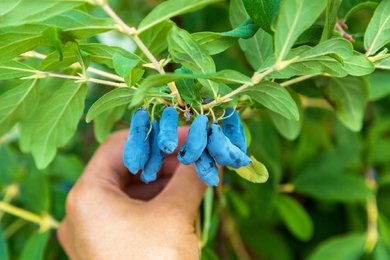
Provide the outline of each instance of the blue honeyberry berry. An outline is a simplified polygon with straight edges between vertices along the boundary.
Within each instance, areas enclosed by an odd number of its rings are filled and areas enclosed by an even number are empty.
[[[188,165],[198,160],[201,155],[207,144],[207,131],[208,117],[202,114],[196,117],[192,123],[189,130],[187,140],[180,150],[177,157],[180,162],[185,165]]]
[[[247,150],[247,147],[245,133],[237,111],[234,108],[228,107],[225,114],[227,116],[231,115],[231,116],[223,120],[222,121],[222,130],[226,137],[230,140],[232,144],[238,147],[242,152],[246,154]]]
[[[170,154],[175,150],[178,144],[178,113],[174,107],[169,106],[163,110],[162,117],[161,115],[160,121],[159,128],[160,126],[160,131],[158,135],[158,145],[165,153]]]
[[[208,185],[211,186],[217,186],[219,182],[218,169],[213,158],[208,153],[207,149],[205,149],[202,153],[199,159],[195,161],[195,168],[198,175],[200,179]]]
[[[216,162],[222,166],[231,166],[237,168],[248,165],[252,160],[236,146],[232,144],[228,138],[224,135],[219,125],[217,124],[212,124],[208,130],[208,136],[207,149],[210,155],[214,158]]]
[[[141,109],[136,110],[132,118],[128,138],[125,143],[123,157],[124,164],[128,169],[131,173],[135,174],[143,168],[149,158],[150,151],[150,147],[148,138],[148,134],[150,127],[149,116],[147,111],[140,108]]]
[[[157,138],[159,131],[159,124],[155,119],[152,123],[152,129],[149,135],[150,154],[149,158],[144,167],[142,170],[140,180],[146,183],[148,183],[154,181],[157,177],[157,173],[161,168],[163,164],[165,157],[164,152],[160,149],[158,145]]]

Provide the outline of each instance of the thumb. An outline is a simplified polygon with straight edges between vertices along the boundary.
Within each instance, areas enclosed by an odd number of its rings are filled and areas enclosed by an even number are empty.
[[[194,165],[186,166],[182,164],[179,164],[175,171],[173,176],[165,188],[156,198],[156,203],[167,204],[176,208],[187,215],[187,214],[195,219],[196,215],[204,194],[207,187],[207,185],[200,180],[195,170]]]

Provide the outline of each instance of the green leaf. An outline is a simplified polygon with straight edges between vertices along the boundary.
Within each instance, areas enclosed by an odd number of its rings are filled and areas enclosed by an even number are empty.
[[[343,19],[345,21],[346,21],[355,13],[362,10],[366,10],[370,9],[374,10],[377,8],[378,4],[377,2],[378,2],[382,0],[369,0],[371,1],[363,0],[353,0],[349,2],[356,2],[361,1],[361,3],[357,4],[350,9],[345,15]],[[376,2],[372,2],[375,1],[377,1]],[[346,2],[348,1],[343,1]]]
[[[96,139],[99,143],[103,143],[106,139],[110,133],[114,123],[120,119],[121,119],[124,114],[126,110],[126,105],[121,105],[123,106],[118,106],[110,110],[107,110],[98,115],[94,120],[94,134]]]
[[[34,157],[38,169],[44,169],[52,160],[56,153],[56,149],[66,144],[73,135],[77,128],[77,125],[83,112],[84,106],[84,100],[88,90],[88,86],[84,84],[76,83],[68,81],[60,90],[54,93],[41,112],[31,135],[31,151]]]
[[[375,72],[371,74],[366,76],[365,79],[367,80],[369,87],[369,100],[375,101],[383,98],[389,95],[390,93],[390,75],[388,72],[384,71],[375,71]]]
[[[239,169],[234,169],[237,173],[238,175],[247,180],[254,183],[263,183],[267,181],[269,176],[266,167],[252,156],[249,157],[252,159],[252,163],[246,166],[238,168]]]
[[[115,55],[120,55],[124,58],[130,60],[141,60],[138,56],[123,49],[119,47],[113,46],[109,46],[102,44],[79,44],[78,46],[81,51],[85,54],[87,54],[91,62],[95,62],[101,64],[103,64],[111,68],[114,68],[114,59]],[[63,68],[67,67],[78,61],[75,54],[74,48],[72,48],[71,43],[63,45],[63,59],[61,62],[58,58],[58,53],[54,52],[50,54],[41,62],[40,69],[46,71],[51,71],[56,69]]]
[[[117,74],[123,77],[127,74],[130,73],[133,68],[135,68],[139,62],[139,59],[129,59],[125,57],[121,54],[120,53],[116,53],[113,58],[114,68]]]
[[[168,49],[174,61],[181,64],[189,69],[195,73],[204,74],[208,73],[212,73],[216,70],[214,61],[211,57],[194,39],[188,32],[179,28],[174,26],[168,35]],[[201,84],[213,91],[215,95],[218,91],[218,85],[208,80],[199,80]]]
[[[13,60],[10,61],[2,63],[0,61],[0,80],[7,80],[15,78],[20,78],[30,76],[36,74],[35,69],[29,66],[17,61]]]
[[[296,192],[304,194],[318,199],[335,201],[350,202],[364,202],[367,198],[372,192],[369,187],[365,184],[364,179],[354,176],[330,173],[330,174],[315,175],[313,174],[302,174],[297,177],[293,182]]]
[[[21,84],[6,92],[0,96],[0,136],[6,133],[18,122],[27,119],[34,111],[39,100],[38,83],[38,79],[25,80],[22,84]]]
[[[60,0],[44,1],[14,0],[16,1],[2,1],[1,5],[0,14],[0,28],[13,26],[42,21],[53,16],[57,15],[82,4],[86,2],[85,0],[78,0],[64,1]]]
[[[265,81],[259,84],[247,88],[239,93],[245,94],[266,107],[271,110],[291,120],[299,120],[299,111],[297,106],[295,102],[287,90],[282,87],[278,84],[273,82]]]
[[[294,199],[286,195],[278,194],[276,201],[276,210],[278,211],[279,215],[286,226],[293,235],[298,239],[302,241],[307,241],[311,239],[313,235],[313,223],[309,215],[303,207]]]
[[[290,93],[294,100],[297,105],[299,112],[299,121],[296,121],[290,120],[284,117],[277,113],[270,110],[268,112],[271,118],[271,119],[279,133],[284,137],[289,140],[295,140],[298,136],[301,130],[303,119],[303,109],[299,95],[292,91],[290,91]]]
[[[362,127],[363,122],[363,118],[368,97],[368,87],[365,81],[360,78],[356,77],[348,77],[340,79],[331,78],[329,86],[321,87],[321,90],[328,100],[330,100],[332,104],[335,108],[338,116],[342,123],[348,128],[353,131],[359,131]]]
[[[100,98],[92,105],[87,114],[86,119],[87,124],[102,113],[110,109],[120,106],[128,104],[132,101],[133,97],[135,91],[133,89],[129,88],[117,88],[107,93]]]
[[[336,24],[339,7],[342,1],[343,0],[327,0],[326,15],[325,24],[321,39],[321,43],[322,42],[331,38],[333,34],[334,28]]]
[[[50,26],[41,33],[48,39],[59,54],[59,59],[61,62],[63,58],[62,45],[61,40],[60,40],[57,28],[54,26]]]
[[[217,54],[224,51],[232,46],[236,43],[239,38],[246,39],[253,37],[259,28],[252,20],[250,17],[236,28],[230,31],[226,32],[219,33],[213,32],[201,32],[192,34],[192,37],[197,41],[199,45],[203,48],[211,55]]]
[[[50,231],[46,231],[42,233],[39,232],[39,231],[35,233],[29,238],[24,246],[19,259],[22,260],[32,260],[30,259],[39,260],[43,260],[44,258],[45,249],[49,240]]]
[[[72,184],[76,183],[76,182],[81,175],[85,167],[85,165],[81,160],[80,156],[76,154],[70,155],[58,154],[53,161],[50,166],[49,172],[49,176],[59,178],[62,180],[67,181]]]
[[[389,220],[383,212],[379,211],[378,218],[378,228],[379,234],[381,241],[390,246],[390,233],[388,232],[390,229],[390,222]]]
[[[366,48],[368,56],[373,54],[377,52],[381,48],[390,41],[390,0],[383,0],[378,6],[372,18],[371,19],[364,36],[364,47]]]
[[[2,163],[0,165],[0,189],[3,184],[5,186],[10,185],[14,183],[18,180],[20,173],[20,167],[18,164],[18,159],[13,150],[8,146],[4,144],[0,144],[0,155],[2,159]]]
[[[167,40],[167,36],[169,31],[171,30],[173,23],[169,21],[164,21],[142,32],[139,36],[139,37],[149,51],[155,56],[159,55],[160,53],[166,49],[168,45]],[[138,48],[136,52],[137,55],[142,58],[147,58],[143,52]]]
[[[321,13],[326,4],[326,0],[319,0],[315,1],[309,0],[284,0],[280,5],[275,27],[275,56],[277,57],[277,61],[283,60],[294,43],[302,33],[312,25]]]
[[[200,94],[199,90],[196,86],[194,80],[195,79],[190,79],[186,78],[188,79],[179,79],[175,81],[175,83],[180,95],[187,104],[192,104],[193,102],[196,103],[201,104],[202,102],[200,99]],[[180,69],[175,70],[175,74],[190,74],[193,72],[191,71],[185,67],[181,67]]]
[[[354,10],[355,9],[359,7],[361,5],[367,3],[379,2],[383,0],[350,0],[348,1],[342,1],[342,2],[339,9],[339,18],[345,20],[353,14]],[[376,4],[377,6],[377,3],[373,3]]]
[[[206,6],[213,3],[221,2],[223,0],[188,0],[184,1],[180,0],[171,0],[162,3],[152,10],[141,22],[138,27],[137,31],[139,34],[148,29],[162,22],[175,16],[194,11],[201,9]]]
[[[222,83],[241,84],[252,84],[251,79],[237,71],[231,70],[223,70],[218,72],[205,74],[179,74],[167,73],[163,75],[157,74],[148,77],[140,83],[138,89],[135,93],[134,97],[132,101],[131,106],[135,106],[139,104],[149,91],[152,88],[159,87],[164,85],[170,82],[175,81],[179,79],[199,79],[199,81],[207,79],[207,80],[212,81],[212,84]],[[206,90],[202,90],[203,92]]]
[[[272,28],[272,23],[278,12],[279,6],[282,0],[242,0],[243,3],[247,12],[252,19],[256,22],[258,26],[268,33],[273,35]]]
[[[51,198],[49,188],[49,184],[47,176],[45,171],[40,170],[36,169],[34,165],[29,164],[27,169],[29,169],[24,178],[20,184],[20,198],[26,208],[40,215],[50,212]]]
[[[32,50],[39,46],[46,46],[51,44],[50,40],[41,33],[49,27],[56,27],[59,32],[59,36],[60,40],[65,42],[76,39],[86,39],[94,35],[108,31],[115,28],[112,19],[107,19],[95,18],[83,12],[75,10],[70,11],[36,24],[28,24],[20,26],[0,29],[0,51],[2,54],[0,57],[0,62],[10,60],[27,51]]]
[[[343,68],[349,75],[356,76],[361,76],[371,74],[375,69],[375,65],[364,55],[356,51],[354,51],[352,56],[344,60],[344,68]]]
[[[374,62],[376,68],[380,69],[389,70],[390,70],[390,56],[385,58]]]
[[[7,243],[3,235],[3,233],[1,229],[0,230],[0,259],[3,260],[8,260],[9,258]]]
[[[240,216],[244,218],[248,218],[250,215],[250,213],[251,209],[249,204],[242,195],[241,193],[232,189],[230,189],[226,194],[233,209],[235,209]]]
[[[246,58],[254,70],[258,70],[264,62],[269,56],[273,54],[273,45],[272,36],[266,32],[262,29],[259,29],[253,37],[249,39],[240,39],[239,44],[242,50],[244,51]],[[229,13],[230,21],[233,27],[236,27],[243,23],[249,17],[246,12],[243,4],[241,0],[232,0],[230,3],[230,9]]]
[[[359,259],[363,255],[365,246],[366,238],[366,234],[356,234],[350,233],[350,234],[333,237],[322,242],[312,253],[308,258],[308,260],[326,260],[330,259],[335,260],[344,260]]]

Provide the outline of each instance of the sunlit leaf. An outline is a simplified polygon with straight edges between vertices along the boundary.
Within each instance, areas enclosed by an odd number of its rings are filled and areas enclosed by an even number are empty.
[[[252,159],[252,163],[246,166],[238,168],[239,169],[234,169],[237,173],[238,175],[247,180],[254,183],[263,183],[267,181],[268,179],[268,172],[266,168],[262,163],[258,161],[252,156],[249,157]]]

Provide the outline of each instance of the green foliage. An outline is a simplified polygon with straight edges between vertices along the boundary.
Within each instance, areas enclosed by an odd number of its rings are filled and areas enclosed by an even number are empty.
[[[239,111],[246,135],[251,165],[237,169],[224,169],[220,186],[207,191],[201,211],[201,231],[202,259],[295,259],[390,259],[390,184],[390,114],[388,109],[390,85],[390,0],[277,0],[230,0],[107,1],[122,20],[94,1],[43,1],[17,0],[0,2],[0,259],[67,259],[52,231],[65,214],[65,200],[70,188],[76,182],[92,153],[115,130],[127,128],[131,112],[140,106],[148,110],[150,116],[158,121],[163,106],[172,105],[178,110],[180,125],[187,124],[199,114],[207,114],[210,123],[224,118],[226,107],[234,107]],[[118,34],[129,40],[131,44],[120,42]]]

